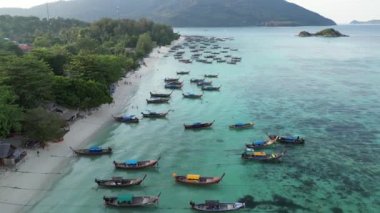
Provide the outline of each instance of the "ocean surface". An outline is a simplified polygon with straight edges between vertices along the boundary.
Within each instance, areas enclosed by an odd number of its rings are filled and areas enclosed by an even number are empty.
[[[115,151],[114,155],[95,158],[81,158],[73,157],[71,167],[65,170],[65,175],[46,192],[43,199],[28,212],[41,213],[124,212],[169,212],[178,213],[192,212],[188,201],[203,202],[207,200],[234,201],[248,195],[253,196],[253,202],[243,212],[364,212],[377,212],[380,208],[380,127],[380,25],[374,26],[335,26],[340,31],[351,36],[346,38],[300,38],[296,36],[302,30],[316,32],[324,27],[258,28],[181,28],[175,30],[184,35],[214,36],[220,38],[230,37],[234,39],[217,43],[223,47],[238,48],[237,52],[231,52],[232,56],[242,57],[242,62],[235,65],[221,63],[205,64],[201,63],[183,64],[174,59],[172,55],[160,59],[150,74],[143,76],[143,80],[130,105],[125,107],[124,113],[139,115],[145,109],[160,111],[171,110],[166,119],[156,120],[142,119],[138,125],[113,123],[98,133],[87,145],[111,146]],[[205,92],[202,100],[183,99],[181,90],[174,91],[170,104],[156,105],[146,105],[150,91],[164,91],[164,77],[175,77],[178,70],[191,70],[191,75],[180,77],[185,81],[183,91],[200,91],[197,87],[189,83],[189,79],[201,77],[205,74],[219,74],[219,78],[213,79],[214,85],[221,85],[221,92]],[[278,145],[267,152],[287,150],[282,162],[273,164],[243,161],[240,156],[244,149],[244,145],[254,140],[265,139],[267,133],[283,135],[300,135],[306,139],[305,145],[289,146]],[[161,192],[160,202],[157,206],[125,210],[108,208],[103,205],[103,196],[130,193],[137,195],[156,195]],[[97,187],[93,178],[108,178],[114,176],[141,177],[145,174],[147,178],[141,185],[132,188],[111,190]],[[194,187],[177,184],[172,177],[173,172],[180,174],[200,174],[206,176],[218,176],[227,173],[220,184],[207,187]],[[123,161],[128,159],[149,160],[161,156],[158,168],[139,171],[115,171],[112,161]],[[196,121],[216,121],[211,129],[199,131],[185,131],[182,124]],[[250,121],[257,123],[254,128],[242,131],[230,130],[227,125]],[[185,56],[191,56],[188,49]]]

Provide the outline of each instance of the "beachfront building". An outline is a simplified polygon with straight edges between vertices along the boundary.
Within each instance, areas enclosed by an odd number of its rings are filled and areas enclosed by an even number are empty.
[[[24,151],[8,143],[4,143],[0,142],[0,166],[14,166],[23,159],[27,155],[26,151]]]

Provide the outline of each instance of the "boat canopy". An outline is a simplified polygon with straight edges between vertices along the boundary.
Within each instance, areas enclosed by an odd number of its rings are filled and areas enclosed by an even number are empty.
[[[117,197],[117,201],[120,202],[132,202],[133,198],[133,195],[131,194],[122,194],[124,195],[120,195]]]
[[[134,118],[136,116],[134,115],[126,115],[122,116],[122,119],[125,120],[130,120]]]
[[[186,177],[186,179],[191,180],[199,180],[200,179],[200,175],[194,174],[188,174]]]
[[[128,165],[137,165],[138,161],[136,160],[128,160],[124,162]]]
[[[206,206],[211,207],[216,207],[220,205],[219,201],[217,200],[206,200],[205,202]]]
[[[256,145],[264,145],[265,143],[265,141],[261,140],[259,141],[254,141],[253,144]]]
[[[102,150],[102,148],[98,146],[91,146],[89,149],[90,152],[101,152]]]

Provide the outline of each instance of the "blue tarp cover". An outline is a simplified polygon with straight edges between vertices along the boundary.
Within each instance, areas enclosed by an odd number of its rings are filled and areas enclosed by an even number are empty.
[[[89,151],[92,152],[101,152],[102,150],[102,148],[98,146],[93,146],[89,148]]]
[[[254,141],[253,144],[258,145],[264,145],[265,143],[265,141]]]
[[[124,120],[130,120],[134,118],[136,116],[132,115],[126,115],[121,118]]]
[[[128,165],[135,165],[139,162],[136,160],[128,160],[124,162]]]

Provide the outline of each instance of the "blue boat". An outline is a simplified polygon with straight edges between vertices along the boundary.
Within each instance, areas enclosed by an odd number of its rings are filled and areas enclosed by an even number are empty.
[[[272,139],[273,139],[277,137],[277,142],[284,144],[303,144],[305,143],[305,139],[299,136],[283,136],[269,135],[269,138]]]
[[[275,139],[262,140],[254,141],[250,144],[246,144],[246,146],[247,148],[256,149],[268,148],[268,147],[273,145],[277,142],[277,138],[273,138]]]
[[[113,115],[114,120],[119,122],[128,123],[138,123],[139,121],[139,119],[134,115],[121,115],[123,116],[114,117]]]

